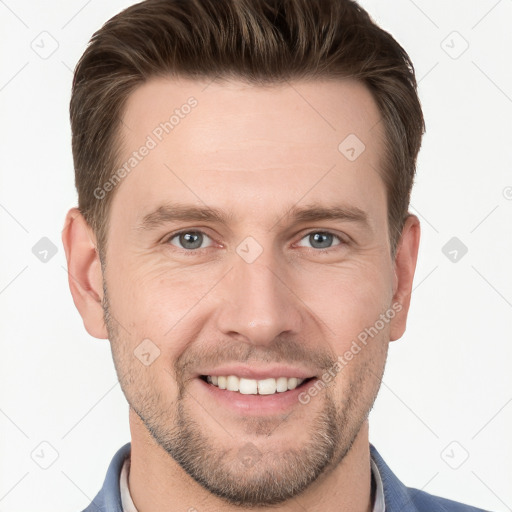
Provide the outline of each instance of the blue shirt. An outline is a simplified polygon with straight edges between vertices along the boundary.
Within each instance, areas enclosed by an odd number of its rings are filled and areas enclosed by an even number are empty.
[[[433,495],[417,489],[407,487],[397,478],[386,464],[374,446],[370,442],[370,452],[371,458],[377,468],[382,484],[386,512],[487,512],[482,509],[473,507]],[[131,443],[127,443],[116,452],[108,468],[103,485],[91,504],[81,512],[123,512],[120,489],[120,477],[125,459],[131,455]]]

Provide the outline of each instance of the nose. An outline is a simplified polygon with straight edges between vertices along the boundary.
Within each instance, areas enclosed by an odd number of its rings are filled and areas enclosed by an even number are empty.
[[[241,337],[248,343],[262,346],[271,344],[279,335],[300,333],[302,318],[300,312],[300,301],[293,291],[293,285],[283,264],[278,263],[271,250],[265,250],[252,264],[246,261],[235,253],[233,259],[233,268],[221,282],[222,287],[220,291],[222,298],[217,314],[218,328],[223,334],[233,337]]]

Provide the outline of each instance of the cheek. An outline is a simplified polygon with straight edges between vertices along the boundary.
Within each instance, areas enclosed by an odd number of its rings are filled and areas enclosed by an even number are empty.
[[[189,342],[194,339],[200,326],[197,316],[201,311],[200,303],[206,298],[213,285],[218,279],[198,267],[177,269],[166,265],[150,264],[140,260],[138,264],[125,265],[119,264],[108,279],[109,296],[113,315],[125,328],[120,330],[120,336],[129,338],[132,352],[146,337],[155,343],[161,352],[161,359],[169,364],[181,354]]]
[[[378,265],[351,264],[343,268],[332,268],[318,273],[306,275],[300,278],[302,291],[298,294],[311,309],[330,329],[326,329],[326,335],[331,338],[335,338],[340,351],[354,339],[366,328],[372,326],[389,307],[392,295],[391,284],[387,275]]]

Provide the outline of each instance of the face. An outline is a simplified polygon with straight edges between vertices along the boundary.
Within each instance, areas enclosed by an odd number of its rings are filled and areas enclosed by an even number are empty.
[[[386,191],[380,173],[385,144],[377,105],[364,86],[351,80],[303,82],[264,88],[235,83],[153,79],[130,95],[123,118],[121,160],[129,169],[113,192],[103,281],[105,320],[120,383],[132,410],[150,435],[190,476],[212,493],[233,504],[251,506],[276,504],[299,494],[323,474],[335,468],[346,455],[372,407],[383,371],[389,342],[403,331],[403,316],[396,305],[396,268],[390,254]]]

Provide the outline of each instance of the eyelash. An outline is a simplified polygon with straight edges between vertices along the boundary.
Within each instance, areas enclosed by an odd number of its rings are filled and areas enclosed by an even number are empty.
[[[316,229],[308,232],[302,236],[300,240],[314,233],[318,233],[330,235],[338,239],[340,243],[329,248],[324,249],[308,248],[316,253],[327,254],[335,250],[341,246],[348,245],[348,242],[338,235],[328,230],[320,230]],[[164,239],[163,243],[171,245],[170,241],[182,234],[189,233],[197,233],[202,234],[213,240],[208,234],[203,231],[195,229],[185,229],[171,234]],[[173,248],[188,256],[196,255],[204,250],[210,248],[194,249],[183,249],[173,245]]]

